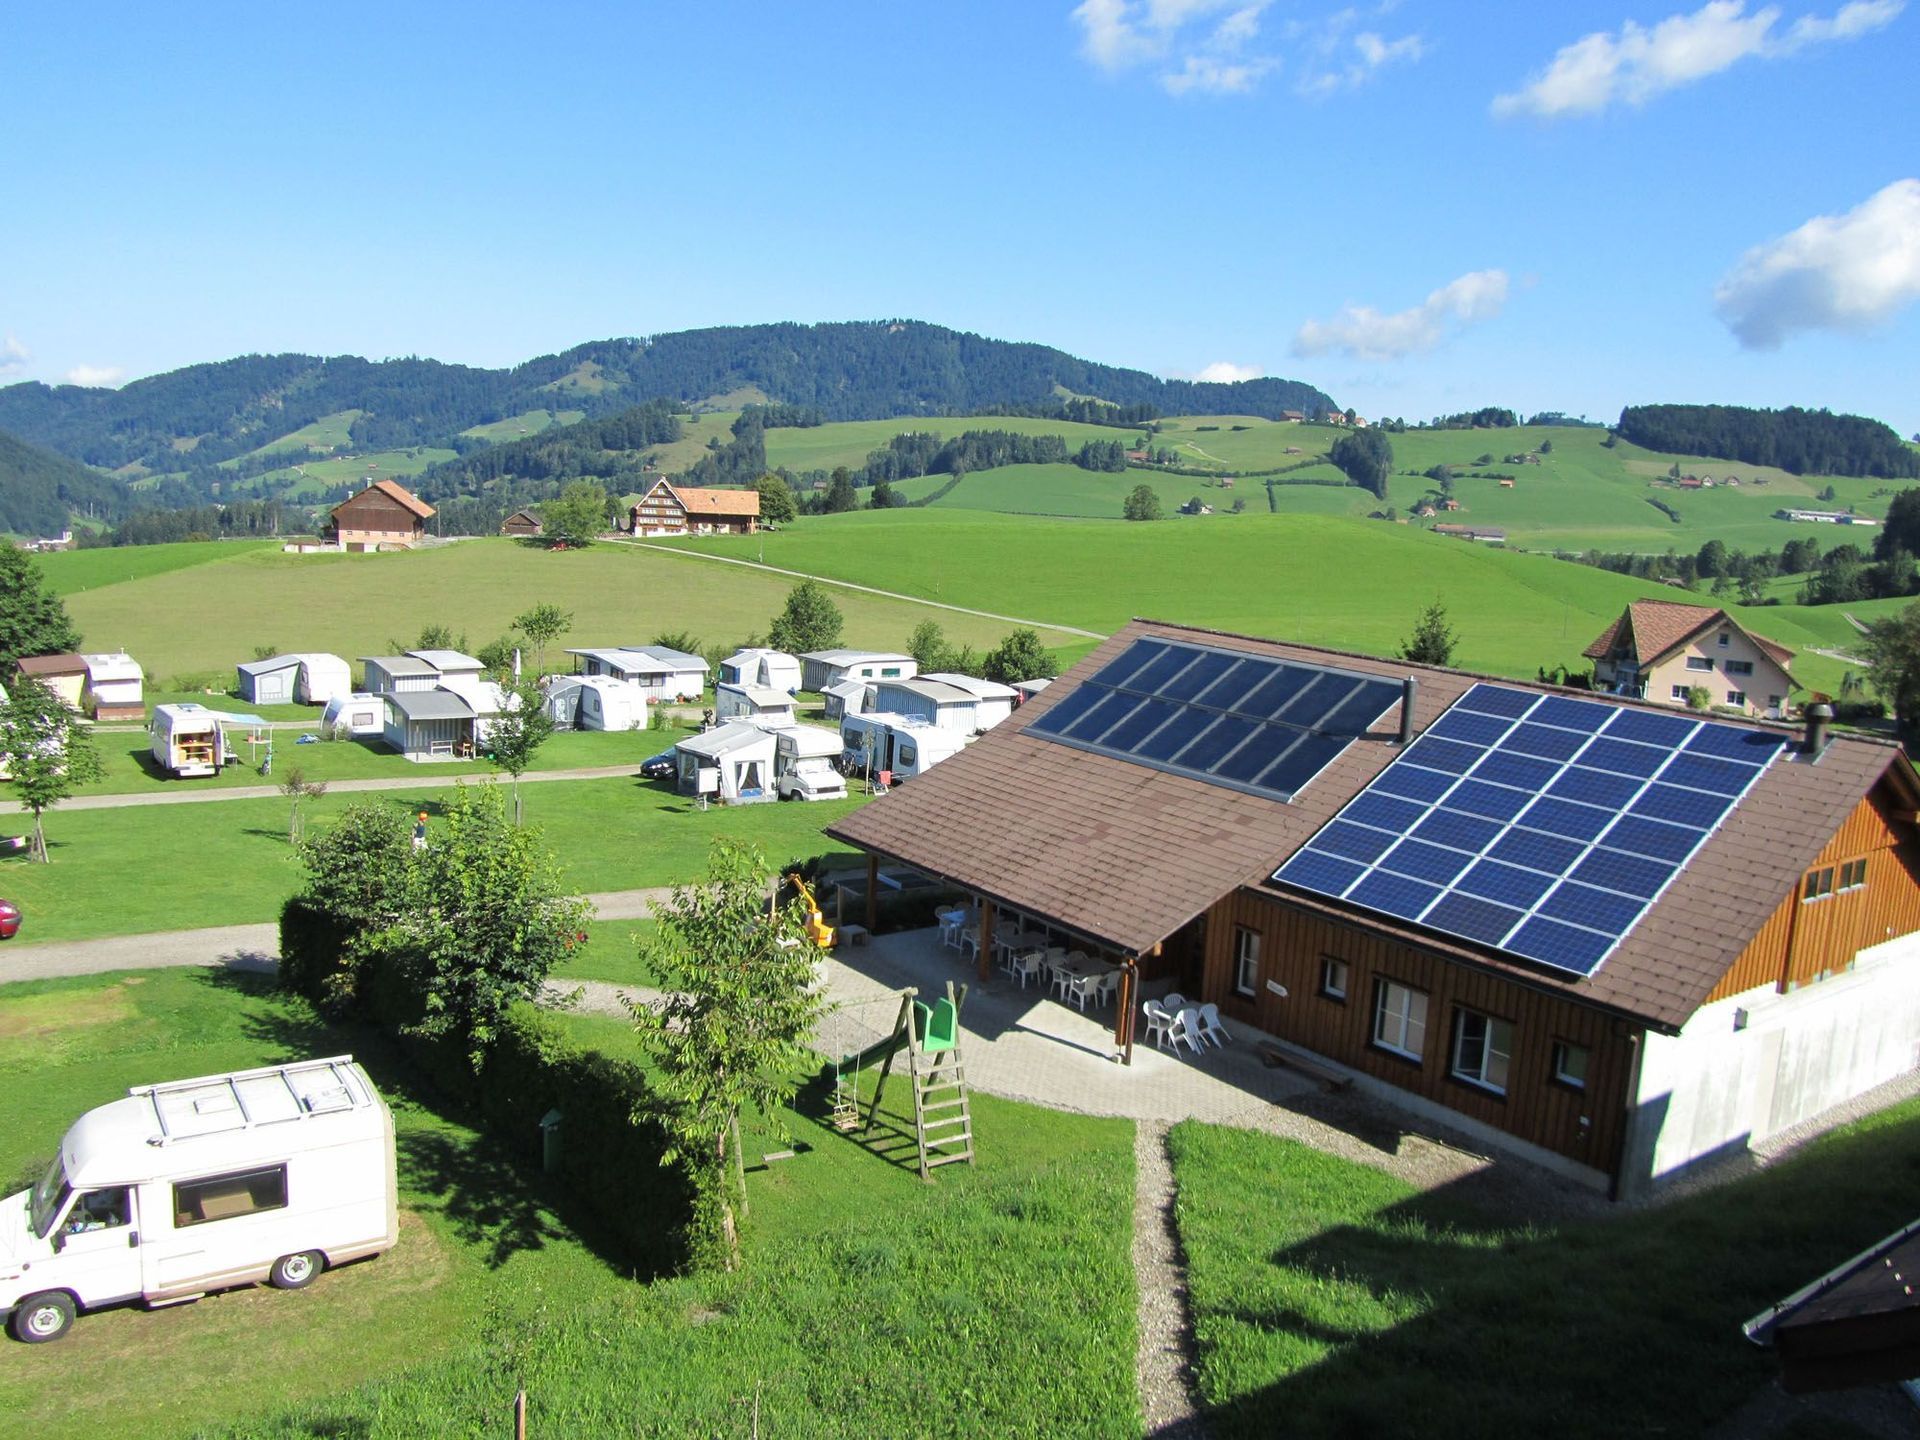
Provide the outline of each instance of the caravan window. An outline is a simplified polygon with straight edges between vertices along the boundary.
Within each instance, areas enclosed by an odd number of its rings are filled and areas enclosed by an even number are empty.
[[[897,751],[898,761],[901,767],[910,769],[917,764],[917,754],[913,747],[902,744]]]
[[[283,1164],[270,1168],[177,1183],[173,1187],[175,1229],[287,1207],[287,1167]]]

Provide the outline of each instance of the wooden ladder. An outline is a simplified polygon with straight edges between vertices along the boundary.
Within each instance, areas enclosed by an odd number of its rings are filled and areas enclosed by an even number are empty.
[[[969,1100],[961,1051],[958,1046],[932,1054],[921,1054],[917,1047],[909,1047],[909,1068],[912,1087],[920,1176],[928,1181],[934,1168],[963,1161],[972,1165],[974,1152]]]

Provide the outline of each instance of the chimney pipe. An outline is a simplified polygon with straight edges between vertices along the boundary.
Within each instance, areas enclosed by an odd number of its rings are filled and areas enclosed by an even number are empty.
[[[1829,742],[1829,729],[1834,713],[1830,705],[1823,703],[1817,703],[1808,707],[1805,713],[1806,729],[1803,750],[1809,757],[1817,758],[1824,750]]]
[[[1416,677],[1408,676],[1403,679],[1402,694],[1402,703],[1398,743],[1403,748],[1412,742],[1414,730],[1414,712],[1417,698],[1418,684]]]

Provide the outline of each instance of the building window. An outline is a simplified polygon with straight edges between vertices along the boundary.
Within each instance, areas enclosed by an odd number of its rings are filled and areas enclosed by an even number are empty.
[[[1323,956],[1321,961],[1320,992],[1325,997],[1344,1002],[1347,997],[1349,978],[1349,962],[1330,956]]]
[[[1691,687],[1683,684],[1675,684],[1670,687],[1670,698],[1675,701],[1685,703],[1690,699]]]
[[[1803,882],[1802,902],[1817,900],[1831,895],[1834,889],[1835,871],[1833,867],[1826,867],[1808,872]]]
[[[1377,1047],[1418,1062],[1423,1057],[1427,1010],[1427,995],[1393,982],[1382,980],[1376,986],[1373,1042]]]
[[[1724,662],[1723,668],[1725,673],[1732,675],[1751,675],[1753,671],[1753,663],[1749,661],[1730,660]]]
[[[1738,690],[1730,690],[1726,692],[1728,705],[1744,707],[1746,703],[1746,696],[1744,691]]]
[[[1686,669],[1690,671],[1710,671],[1714,669],[1714,661],[1711,657],[1697,656],[1689,656],[1686,660]]]
[[[1590,1055],[1588,1047],[1563,1040],[1556,1039],[1552,1045],[1551,1068],[1552,1078],[1555,1082],[1576,1089],[1585,1089]]]
[[[1452,1072],[1455,1077],[1501,1094],[1505,1094],[1512,1044],[1512,1027],[1510,1023],[1471,1010],[1457,1009],[1455,1013]]]
[[[1257,995],[1261,938],[1258,932],[1242,927],[1236,927],[1234,949],[1234,990],[1237,995],[1251,998]]]
[[[281,1165],[272,1168],[176,1183],[173,1188],[175,1229],[287,1207],[287,1166]]]
[[[1867,861],[1863,858],[1844,863],[1839,867],[1838,882],[1838,889],[1844,891],[1862,888],[1866,885],[1866,875]]]
[[[1780,695],[1769,695],[1769,708],[1771,711],[1778,712],[1782,709],[1785,697]]]
[[[1721,631],[1717,637],[1716,643],[1719,648],[1729,648],[1731,641],[1730,631]]]

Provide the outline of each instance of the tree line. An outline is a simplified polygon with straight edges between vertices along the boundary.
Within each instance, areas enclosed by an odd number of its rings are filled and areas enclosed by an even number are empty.
[[[1614,430],[1620,437],[1649,450],[1710,457],[1776,467],[1794,474],[1829,474],[1883,478],[1920,478],[1920,454],[1907,447],[1888,425],[1864,417],[1790,407],[1777,411],[1736,406],[1669,404],[1625,407]]]

